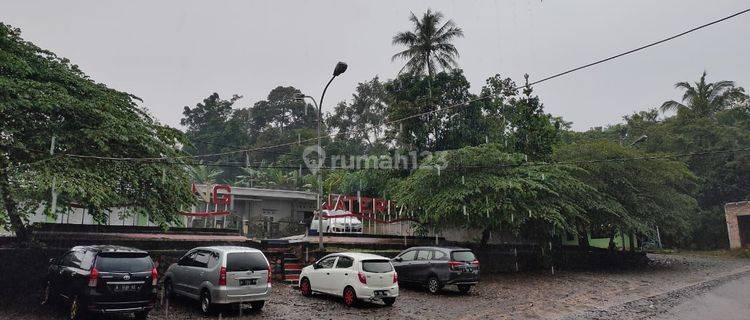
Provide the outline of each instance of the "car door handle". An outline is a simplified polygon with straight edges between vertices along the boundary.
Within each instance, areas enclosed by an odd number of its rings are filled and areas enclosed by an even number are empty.
[[[330,275],[330,273],[326,273],[326,275]]]
[[[348,273],[345,273],[345,276],[348,276]]]

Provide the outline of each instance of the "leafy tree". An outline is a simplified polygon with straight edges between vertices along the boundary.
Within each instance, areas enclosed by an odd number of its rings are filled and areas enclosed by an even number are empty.
[[[593,211],[615,215],[620,213],[620,208],[604,201],[596,189],[575,177],[574,173],[580,170],[574,166],[526,162],[523,154],[503,152],[503,147],[497,144],[487,144],[477,147],[467,147],[446,152],[443,159],[434,158],[426,163],[433,169],[418,169],[398,185],[394,198],[400,203],[407,204],[416,210],[422,222],[430,223],[439,228],[448,225],[483,229],[482,243],[486,243],[491,231],[506,231],[518,234],[523,230],[565,230],[575,233],[579,232],[577,226],[588,221],[588,213]],[[436,171],[434,166],[447,163],[446,167]]]
[[[177,146],[186,143],[184,135],[178,130],[161,125],[137,104],[138,98],[130,94],[112,89],[93,81],[69,61],[22,39],[19,30],[0,23],[0,196],[4,213],[19,239],[27,239],[29,233],[26,217],[42,205],[48,205],[53,179],[58,193],[58,212],[69,209],[72,204],[88,206],[96,221],[104,222],[111,207],[130,207],[131,211],[148,213],[150,220],[165,227],[173,223],[180,223],[175,213],[182,207],[190,206],[194,199],[190,191],[187,173],[176,158],[184,155]],[[155,158],[168,157],[171,161],[111,161],[97,156],[112,157]],[[50,140],[54,136],[56,140],[54,151],[58,156],[49,156]],[[57,215],[48,207],[46,211],[49,215]],[[86,159],[68,155],[90,156]]]
[[[649,233],[657,226],[661,228],[666,243],[674,244],[684,240],[689,236],[691,227],[690,223],[698,211],[697,201],[692,197],[696,190],[698,180],[683,162],[668,159],[623,161],[619,159],[642,158],[651,154],[628,147],[622,146],[615,141],[600,141],[569,144],[558,148],[555,153],[555,160],[575,164],[585,170],[577,172],[577,176],[605,195],[606,199],[616,203],[624,209],[624,214],[618,217],[611,217],[604,219],[590,219],[596,226],[611,226],[613,236],[615,227],[628,232]]]
[[[356,151],[365,151],[380,147],[384,139],[384,129],[383,125],[386,118],[386,105],[387,93],[383,84],[376,76],[370,81],[358,84],[351,103],[342,102],[337,105],[332,114],[328,115],[326,122],[331,130],[335,131],[335,137],[337,141],[351,142],[359,147]]]
[[[316,176],[312,175],[300,175],[298,171],[293,170],[289,171],[268,166],[262,166],[257,169],[250,167],[242,168],[242,174],[237,177],[235,184],[240,186],[273,189],[298,190],[302,190],[311,191],[316,181]]]
[[[712,116],[717,112],[726,109],[747,97],[742,88],[735,87],[734,81],[720,81],[713,83],[706,82],[706,73],[705,70],[699,80],[694,86],[687,82],[679,82],[675,84],[676,88],[685,90],[682,99],[682,103],[671,100],[662,104],[661,109],[663,112],[672,110],[695,117],[708,117]]]
[[[459,52],[452,43],[453,39],[463,37],[463,32],[451,19],[440,25],[444,17],[441,12],[433,12],[429,9],[420,19],[412,13],[409,19],[413,24],[413,31],[398,32],[393,38],[393,45],[404,45],[406,49],[394,55],[391,60],[403,59],[408,61],[401,71],[406,71],[418,75],[425,73],[431,77],[439,69],[451,69],[457,65],[455,59],[459,56]]]
[[[218,169],[204,165],[198,165],[189,167],[190,175],[193,181],[200,184],[210,185],[216,182],[217,177],[219,177],[222,173],[222,171]]]
[[[443,137],[448,134],[457,135],[454,128],[446,127],[453,116],[460,112],[459,108],[454,108],[445,112],[434,112],[441,108],[465,103],[475,97],[469,91],[470,84],[460,69],[436,74],[433,81],[428,81],[428,78],[420,75],[404,74],[386,83],[385,87],[388,93],[388,119],[408,119],[390,125],[386,134],[388,138],[396,141],[399,146],[406,149],[419,151],[430,150],[443,150],[455,148],[459,140]],[[429,99],[429,88],[433,88],[438,94]]]

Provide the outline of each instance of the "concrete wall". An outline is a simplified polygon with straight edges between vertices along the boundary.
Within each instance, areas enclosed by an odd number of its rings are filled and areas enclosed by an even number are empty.
[[[742,239],[740,232],[740,228],[738,218],[738,216],[745,216],[750,215],[750,201],[744,201],[742,202],[727,203],[725,206],[725,214],[730,245],[730,249],[740,249],[750,241],[750,239]]]

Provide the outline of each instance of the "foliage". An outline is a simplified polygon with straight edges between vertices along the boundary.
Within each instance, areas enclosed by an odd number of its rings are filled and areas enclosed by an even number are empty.
[[[356,154],[364,153],[382,147],[384,137],[383,124],[385,120],[386,104],[386,92],[383,83],[376,77],[369,81],[358,84],[351,103],[342,102],[337,105],[332,114],[328,115],[326,122],[331,130],[335,131],[335,136],[336,142],[351,142],[355,145],[361,144],[364,149],[352,151],[358,151]]]
[[[696,200],[692,196],[696,189],[697,178],[692,174],[685,164],[678,161],[666,159],[654,160],[636,160],[624,161],[619,159],[643,158],[649,154],[609,141],[598,141],[570,144],[556,149],[555,160],[576,165],[585,170],[577,174],[584,181],[604,194],[608,200],[619,204],[625,213],[619,221],[610,219],[591,219],[600,226],[610,224],[614,227],[639,233],[649,233],[656,226],[660,226],[666,244],[674,244],[688,236],[690,229],[690,219],[695,216],[698,209]]]
[[[502,146],[495,144],[486,144],[476,147],[467,147],[446,152],[447,167],[441,170],[420,168],[399,184],[394,199],[415,209],[421,220],[439,227],[454,225],[487,230],[502,230],[517,233],[531,225],[546,231],[561,230],[577,233],[579,224],[589,221],[588,213],[594,211],[616,216],[621,214],[621,208],[603,200],[597,190],[574,176],[580,170],[574,166],[527,162],[523,154],[504,152]]]
[[[298,171],[293,170],[287,171],[280,168],[276,168],[269,166],[262,165],[257,169],[250,167],[241,168],[242,171],[233,184],[244,187],[250,187],[270,189],[300,190],[311,191],[316,184],[316,175],[300,175]]]
[[[418,75],[425,73],[431,76],[436,73],[439,67],[443,69],[451,69],[457,65],[455,60],[459,55],[458,51],[451,42],[456,38],[463,37],[463,31],[451,20],[446,21],[441,27],[440,23],[444,17],[441,12],[433,12],[428,9],[420,19],[412,13],[409,19],[413,24],[413,31],[398,32],[393,38],[392,43],[396,45],[404,45],[406,49],[393,55],[392,60],[401,59],[407,60],[406,65],[402,68],[400,73],[407,72]]]
[[[186,142],[183,134],[177,130],[161,125],[137,104],[138,98],[127,93],[114,90],[92,80],[68,60],[22,39],[19,30],[0,23],[0,191],[5,212],[18,237],[23,239],[27,236],[26,217],[49,199],[51,182],[56,179],[59,211],[65,210],[74,204],[87,206],[97,222],[106,220],[109,207],[128,206],[134,211],[147,212],[152,222],[165,226],[179,222],[175,214],[179,209],[192,203],[187,174],[181,164],[154,162],[121,161],[63,156],[50,157],[47,152],[52,136],[56,137],[55,153],[115,157],[177,157],[182,155],[177,146]],[[51,216],[57,213],[47,211]]]
[[[677,102],[673,100],[668,101],[662,104],[661,109],[663,112],[671,110],[676,110],[677,112],[686,116],[697,117],[711,117],[717,112],[724,110],[741,101],[745,98],[744,89],[736,87],[733,81],[720,81],[713,83],[706,83],[706,72],[704,71],[699,81],[695,82],[695,87],[687,82],[679,82],[674,86],[685,91],[682,98],[683,103]]]

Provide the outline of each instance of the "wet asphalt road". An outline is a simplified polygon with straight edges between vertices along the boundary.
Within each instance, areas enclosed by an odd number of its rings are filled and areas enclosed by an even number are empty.
[[[656,319],[663,320],[675,320],[679,319],[690,320],[717,319],[730,320],[734,319],[741,320],[750,319],[750,274],[718,286],[712,290],[685,300],[673,308],[667,311],[662,315],[656,317]]]

